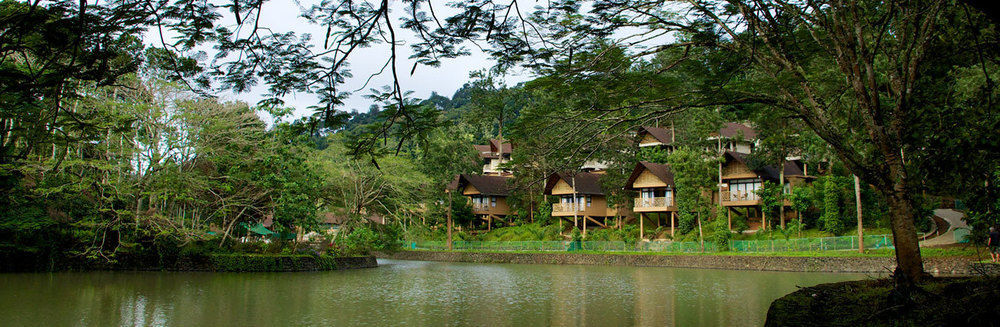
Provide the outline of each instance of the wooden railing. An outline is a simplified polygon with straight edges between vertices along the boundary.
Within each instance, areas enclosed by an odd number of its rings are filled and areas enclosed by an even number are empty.
[[[634,208],[644,208],[665,207],[673,205],[673,197],[657,197],[653,198],[634,198]]]
[[[760,200],[759,196],[755,193],[750,191],[742,192],[744,191],[738,191],[734,192],[728,191],[722,191],[722,202],[745,201],[756,201]]]
[[[473,203],[472,206],[472,210],[475,211],[483,212],[485,211],[489,211],[493,208],[490,203]]]
[[[583,203],[578,204],[572,203],[554,203],[552,209],[552,213],[561,213],[579,211],[584,211],[587,209]],[[575,206],[579,206],[577,210],[573,210]]]

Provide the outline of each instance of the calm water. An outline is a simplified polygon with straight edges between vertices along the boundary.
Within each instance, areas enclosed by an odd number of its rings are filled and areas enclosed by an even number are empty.
[[[380,268],[359,270],[306,273],[225,273],[117,272],[0,274],[0,326],[126,326],[149,325],[189,326],[345,326],[349,325],[396,326],[508,326],[581,325],[604,326],[635,325],[676,326],[757,326],[762,324],[771,301],[800,287],[829,282],[862,279],[869,276],[854,274],[761,272],[640,267],[478,264],[380,260]]]

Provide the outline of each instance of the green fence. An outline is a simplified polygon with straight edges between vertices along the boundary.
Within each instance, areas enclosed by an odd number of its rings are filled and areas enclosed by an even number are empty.
[[[649,252],[672,253],[716,252],[720,251],[714,243],[708,242],[704,243],[704,251],[700,242],[682,242],[660,241],[633,243],[618,241],[583,241],[574,246],[571,241],[516,241],[510,242],[454,241],[453,250],[478,251],[550,251],[554,252],[576,250],[612,252]],[[808,238],[769,240],[738,240],[730,241],[728,250],[734,252],[788,252],[811,251],[849,250],[858,248],[857,236],[844,236],[842,237]],[[892,239],[890,235],[870,235],[864,237],[865,249],[893,249]],[[410,242],[410,248],[416,250],[446,250],[448,245],[444,242]]]

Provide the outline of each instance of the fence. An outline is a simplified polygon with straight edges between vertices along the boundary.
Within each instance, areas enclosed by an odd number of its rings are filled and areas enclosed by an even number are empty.
[[[517,241],[503,242],[481,241],[454,241],[452,249],[471,251],[568,251],[573,249],[608,252],[644,252],[675,253],[720,252],[715,243],[705,242],[703,251],[700,242],[682,242],[660,241],[633,243],[618,241],[581,241],[575,247],[571,241]],[[784,252],[846,250],[856,249],[858,245],[856,236],[844,236],[842,237],[808,238],[769,240],[730,240],[728,252]],[[891,236],[887,235],[870,235],[864,237],[865,249],[894,249]],[[410,242],[410,249],[433,250],[446,250],[448,245],[444,242]]]

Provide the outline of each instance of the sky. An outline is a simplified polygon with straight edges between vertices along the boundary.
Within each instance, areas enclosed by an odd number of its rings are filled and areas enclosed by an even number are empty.
[[[411,54],[409,46],[416,38],[414,34],[398,27],[402,23],[397,21],[394,26],[403,43],[396,50],[402,50],[397,62],[397,68],[400,75],[400,87],[405,91],[413,91],[412,97],[426,99],[434,92],[449,97],[465,83],[469,81],[469,72],[489,68],[492,64],[490,58],[473,45],[468,46],[471,55],[443,61],[440,67],[419,66],[412,76],[408,74],[413,65],[414,61],[408,58]],[[391,82],[391,76],[388,68],[382,76],[375,76],[365,87],[366,81],[370,75],[380,70],[389,56],[389,45],[384,44],[373,47],[356,50],[348,60],[354,77],[338,88],[345,90],[351,90],[352,94],[339,109],[343,111],[367,111],[372,101],[363,97],[372,88],[380,89]],[[325,27],[313,25],[300,15],[303,7],[311,6],[312,1],[278,0],[270,0],[264,3],[260,25],[276,32],[284,32],[293,31],[297,34],[310,33],[313,37],[314,51],[321,51],[323,39],[326,31]],[[294,115],[296,118],[311,114],[307,106],[318,105],[318,98],[312,94],[289,94],[284,99],[286,106],[295,107]],[[238,100],[253,104],[260,100],[266,89],[265,85],[259,85],[249,92],[237,94],[231,93],[216,94],[224,100]],[[509,85],[528,80],[530,74],[525,71],[508,72],[504,79]],[[150,29],[145,36],[149,45],[159,46],[159,32],[155,29]],[[225,15],[217,22],[222,25],[235,25],[235,21],[227,10],[220,8],[219,13]],[[405,13],[402,9],[402,2],[395,0],[389,17],[397,18]],[[446,15],[447,11],[435,6],[435,10],[440,10],[439,15]],[[210,48],[203,48],[211,58],[214,54]],[[267,121],[272,118],[264,117]]]

